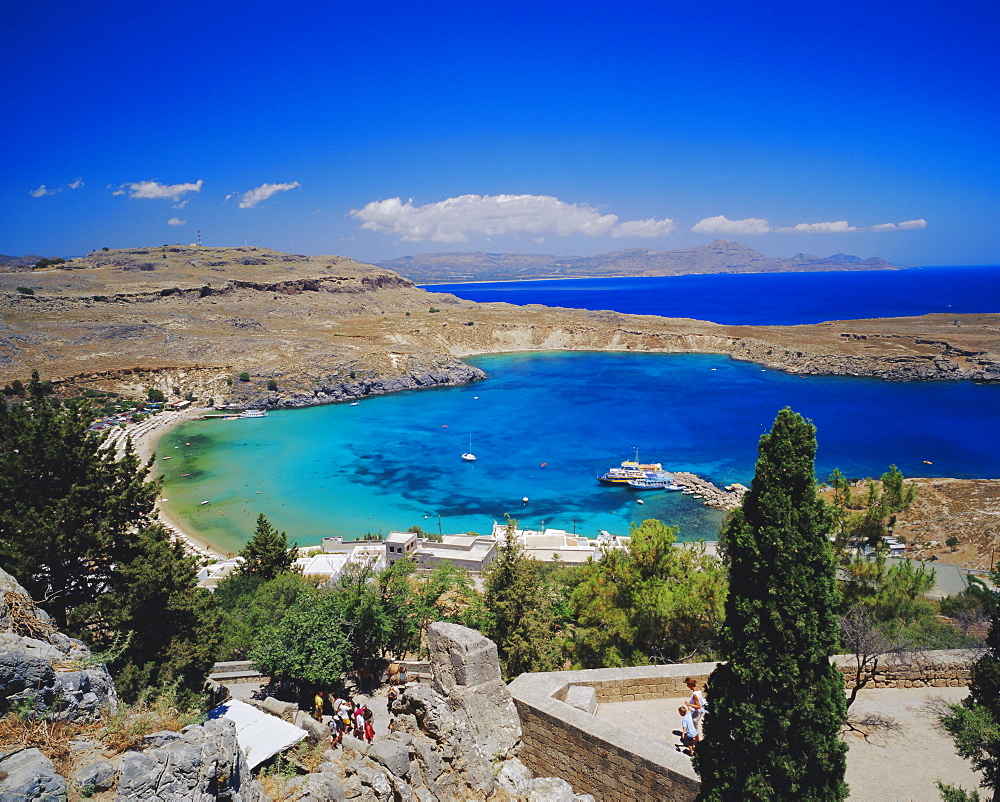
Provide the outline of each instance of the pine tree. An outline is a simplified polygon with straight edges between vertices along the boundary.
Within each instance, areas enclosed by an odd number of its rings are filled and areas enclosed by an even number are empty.
[[[107,588],[116,565],[135,556],[137,544],[134,532],[152,522],[154,500],[159,490],[159,482],[146,482],[150,464],[143,466],[131,447],[119,458],[113,449],[103,447],[101,434],[88,429],[92,417],[81,406],[60,407],[34,372],[26,402],[9,406],[0,398],[0,565],[18,580],[63,629],[67,623],[68,611],[77,605],[91,603]]]
[[[498,546],[497,557],[486,570],[484,580],[485,589],[484,600],[486,619],[482,632],[496,643],[504,677],[513,678],[524,672],[552,670],[558,663],[558,645],[556,639],[558,624],[555,613],[556,594],[545,574],[541,563],[525,555],[515,536],[517,521],[508,519],[504,540]]]
[[[135,558],[118,566],[112,575],[108,591],[93,604],[80,607],[72,612],[71,619],[85,624],[92,643],[103,650],[127,637],[127,646],[110,662],[118,692],[127,702],[135,701],[147,688],[174,685],[181,691],[196,695],[202,693],[205,677],[220,654],[224,628],[221,607],[210,591],[197,587],[196,558],[185,554],[180,543],[171,539],[169,532],[160,525],[153,525],[136,534],[139,545]]]
[[[771,432],[761,437],[755,477],[741,508],[733,512],[722,532],[730,583],[721,648],[727,662],[719,664],[709,680],[710,715],[705,720],[705,741],[695,752],[695,766],[702,778],[701,798],[707,800],[760,799],[830,800],[845,799],[846,746],[837,737],[846,714],[843,678],[829,661],[837,636],[835,569],[829,537],[832,519],[814,489],[815,427],[787,407],[778,414]]]
[[[579,568],[580,581],[571,594],[570,601],[577,623],[574,633],[573,652],[576,662],[586,668],[637,665],[681,660],[693,653],[704,653],[711,650],[722,618],[726,587],[724,572],[717,559],[706,554],[703,542],[675,545],[677,530],[657,520],[646,520],[640,525],[632,524],[628,549],[611,549],[598,561],[588,562]]]
[[[238,571],[243,575],[260,577],[265,581],[271,580],[279,573],[290,570],[297,556],[297,548],[295,544],[289,547],[286,533],[278,531],[268,520],[262,512],[258,517],[254,535],[239,554],[244,560]]]

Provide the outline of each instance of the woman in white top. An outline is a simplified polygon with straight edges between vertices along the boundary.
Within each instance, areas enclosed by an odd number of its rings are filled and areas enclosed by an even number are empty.
[[[696,681],[693,678],[689,677],[684,680],[690,692],[690,697],[688,700],[687,705],[691,712],[693,721],[697,727],[700,737],[702,730],[702,721],[706,708],[702,692],[698,690]]]

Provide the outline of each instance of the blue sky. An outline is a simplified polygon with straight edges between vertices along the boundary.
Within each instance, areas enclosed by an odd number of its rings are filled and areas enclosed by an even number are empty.
[[[205,245],[259,245],[302,254],[341,254],[369,262],[430,251],[487,250],[587,255],[633,247],[667,250],[727,237],[770,255],[854,253],[909,264],[1000,264],[1000,1],[886,2],[501,2],[186,2],[9,2],[0,3],[0,93],[6,118],[0,138],[0,253],[73,256],[98,248],[194,242],[200,228]]]

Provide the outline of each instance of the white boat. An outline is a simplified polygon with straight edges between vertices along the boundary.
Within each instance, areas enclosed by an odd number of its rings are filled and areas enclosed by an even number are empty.
[[[247,409],[240,413],[239,418],[260,418],[267,417],[267,413],[266,410],[258,409]]]
[[[461,458],[466,461],[476,461],[476,456],[472,452],[472,437],[470,433],[469,440],[469,451],[461,455]]]

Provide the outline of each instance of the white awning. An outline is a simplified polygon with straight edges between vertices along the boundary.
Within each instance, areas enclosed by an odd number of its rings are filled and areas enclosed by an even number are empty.
[[[225,718],[235,723],[237,740],[241,750],[246,756],[248,767],[252,769],[276,754],[289,748],[305,738],[308,734],[305,730],[238,700],[231,700],[209,712],[208,718]]]

